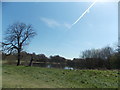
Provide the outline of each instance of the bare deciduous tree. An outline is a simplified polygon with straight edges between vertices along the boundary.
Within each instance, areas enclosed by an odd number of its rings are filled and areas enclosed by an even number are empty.
[[[100,58],[105,60],[106,59],[110,58],[110,57],[114,52],[113,48],[112,48],[108,46],[105,47],[100,49],[96,49],[86,50],[82,52],[82,58],[98,58],[99,59]]]
[[[2,41],[2,45],[3,51],[8,52],[6,53],[11,54],[13,52],[17,52],[17,60],[18,58],[17,66],[20,65],[20,57],[21,55],[20,54],[23,49],[24,46],[29,44],[30,39],[34,37],[36,34],[36,33],[33,28],[32,25],[26,25],[25,23],[21,23],[17,22],[17,23],[12,24],[14,25],[9,26],[6,32],[5,33],[5,37],[3,43]]]

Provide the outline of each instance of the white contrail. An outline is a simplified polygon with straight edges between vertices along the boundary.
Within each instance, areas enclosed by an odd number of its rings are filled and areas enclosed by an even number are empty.
[[[71,27],[77,23],[88,11],[89,13],[90,8],[92,8],[97,1],[98,0],[95,0],[90,6],[86,11],[85,9],[85,12],[73,23]]]

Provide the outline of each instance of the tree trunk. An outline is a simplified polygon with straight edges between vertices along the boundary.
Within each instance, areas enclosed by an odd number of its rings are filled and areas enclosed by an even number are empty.
[[[33,57],[31,55],[31,59],[29,65],[30,66],[32,66]]]
[[[18,54],[17,59],[18,59],[17,66],[21,65],[20,64],[20,50],[18,50]]]

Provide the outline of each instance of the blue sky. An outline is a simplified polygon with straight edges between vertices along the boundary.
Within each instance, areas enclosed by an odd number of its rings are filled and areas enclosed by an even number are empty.
[[[0,17],[0,37],[2,37],[2,3],[0,3],[0,14],[1,12]],[[2,40],[2,38],[0,38],[0,43]]]
[[[30,44],[26,47],[25,48],[26,51],[31,53],[34,52],[38,54],[38,53],[42,53],[49,57],[51,55],[58,55],[62,56],[66,58],[78,58],[80,54],[80,52],[87,49],[96,48],[101,48],[107,45],[112,45],[117,42],[118,36],[118,6],[116,2],[107,2],[95,3],[93,7],[75,24],[71,27],[71,26],[84,12],[92,3],[93,2],[41,2],[35,2],[37,3],[31,2],[14,2],[8,3],[10,2],[4,2],[2,7],[2,16],[3,21],[2,19],[3,32],[7,29],[8,25],[10,25],[16,22],[23,22],[27,24],[32,24],[34,28],[37,33],[37,36],[36,36],[32,39]],[[3,35],[4,37],[4,32]]]

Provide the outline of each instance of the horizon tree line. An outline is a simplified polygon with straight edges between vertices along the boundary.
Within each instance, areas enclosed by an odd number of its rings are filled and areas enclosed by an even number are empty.
[[[24,23],[18,22],[14,23],[14,24],[9,26],[5,33],[5,35],[4,39],[2,43],[2,53],[4,61],[6,59],[4,58],[11,57],[17,57],[17,65],[18,67],[21,63],[21,61],[24,57],[24,61],[29,62],[27,61],[31,62],[28,64],[30,65],[32,64],[32,59],[34,59],[33,61],[47,63],[54,63],[52,62],[63,65],[62,64],[77,68],[87,68],[91,69],[98,68],[105,68],[109,69],[114,68],[120,68],[119,63],[120,65],[120,57],[119,48],[116,50],[115,50],[111,47],[107,46],[99,49],[94,49],[86,50],[80,53],[83,54],[78,58],[73,58],[73,60],[69,60],[65,58],[58,55],[54,56],[50,56],[49,58],[44,55],[45,54],[40,54],[36,55],[35,53],[31,54],[24,51],[24,47],[28,45],[30,41],[36,34],[36,33],[32,25],[28,25]]]

